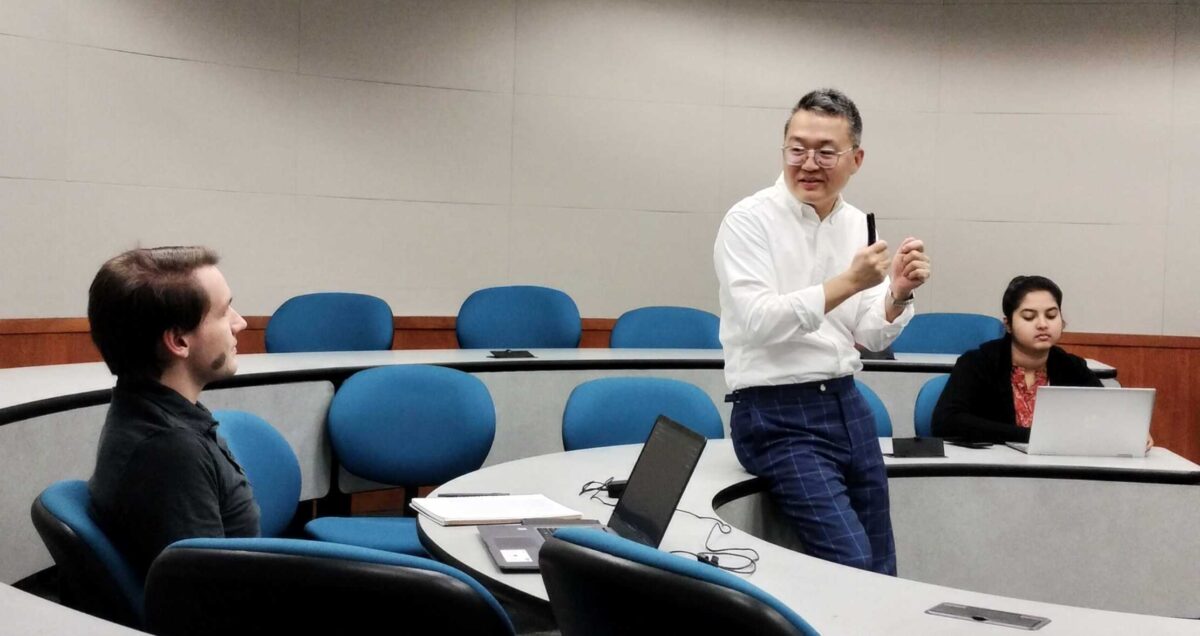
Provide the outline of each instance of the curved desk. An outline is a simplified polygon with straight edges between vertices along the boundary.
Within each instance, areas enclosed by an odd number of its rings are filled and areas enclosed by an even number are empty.
[[[633,371],[696,370],[702,385],[719,405],[725,393],[722,352],[718,350],[662,349],[571,349],[533,350],[535,358],[495,359],[485,350],[423,350],[239,355],[239,371],[236,377],[213,385],[210,390],[216,389],[317,380],[340,380],[361,369],[398,364],[436,364],[475,373],[504,372],[552,372],[608,370]],[[107,403],[114,380],[102,363],[76,364],[0,369],[0,425],[57,412]],[[893,360],[863,360],[864,370],[855,376],[870,385],[881,396],[900,433],[912,433],[911,413],[918,389],[931,376],[949,373],[958,357],[952,354],[900,354]],[[1117,369],[1090,359],[1088,367],[1107,383],[1115,383]]]
[[[496,403],[498,433],[485,465],[561,451],[561,413],[571,390],[584,380],[613,375],[651,375],[676,378],[697,384],[711,396],[728,423],[729,405],[723,402],[724,386],[722,352],[713,350],[568,349],[534,351],[535,359],[495,359],[483,350],[429,350],[239,355],[239,374],[206,390],[200,399],[211,409],[242,409],[258,414],[277,427],[292,446],[301,464],[303,501],[328,495],[334,466],[324,428],[326,412],[336,386],[353,372],[372,367],[397,364],[437,364],[472,372],[482,379]],[[0,369],[0,479],[5,486],[0,493],[0,582],[15,582],[52,564],[29,520],[28,507],[39,492],[53,481],[70,478],[86,479],[90,474],[113,380],[102,363]],[[898,436],[911,432],[911,415],[916,392],[927,377],[949,371],[957,357],[952,355],[899,354],[894,361],[867,361],[860,377],[871,385],[889,406]],[[352,493],[380,486],[344,473],[338,478],[339,490]],[[1102,377],[1113,378],[1116,370],[1100,363],[1091,363]]]
[[[571,389],[580,382],[605,375],[653,375],[684,379],[707,390],[729,421],[720,351],[571,349],[534,351],[537,359],[488,359],[487,352],[464,350],[242,355],[238,375],[207,390],[201,400],[211,408],[235,408],[256,412],[282,430],[302,464],[302,500],[322,497],[330,490],[332,461],[324,430],[325,414],[336,385],[357,370],[389,364],[440,364],[479,374],[491,392],[497,408],[498,434],[487,464],[561,450],[561,410]],[[92,471],[97,443],[113,381],[102,363],[0,370],[0,503],[0,581],[11,583],[52,565],[28,518],[29,505],[44,487],[60,479],[88,477]],[[867,361],[860,377],[873,387],[889,407],[898,436],[911,432],[911,408],[918,389],[929,376],[950,371],[955,355],[900,355],[896,361]],[[108,629],[102,621],[93,629],[82,629],[89,618],[2,585],[0,599],[7,627],[40,626],[47,632],[72,633]],[[347,492],[372,487],[370,483],[348,479],[339,482]],[[1090,361],[1092,368],[1109,381],[1117,375],[1111,367]],[[726,480],[729,485],[746,479],[740,468]]]
[[[1129,585],[1118,585],[1117,602],[1165,605],[1154,598],[1169,595],[1168,603],[1187,605],[1190,617],[1200,615],[1199,581],[1194,563],[1200,542],[1194,530],[1200,522],[1200,467],[1160,448],[1145,459],[1032,458],[1003,447],[978,452],[949,446],[947,459],[888,460],[900,571],[906,580],[872,574],[815,559],[759,538],[779,530],[759,483],[736,463],[729,440],[711,441],[678,507],[698,514],[721,516],[735,527],[731,535],[715,535],[715,547],[752,547],[761,554],[757,572],[746,579],[776,596],[825,634],[994,634],[997,628],[924,614],[925,610],[944,601],[1045,616],[1053,621],[1041,631],[1047,634],[1200,634],[1199,622],[1018,599],[1054,598],[1051,591],[1084,582],[1077,596],[1103,600],[1114,582],[1130,576]],[[584,481],[627,476],[641,446],[621,446],[528,458],[486,468],[443,485],[444,492],[540,492],[593,518],[606,519],[611,509],[577,494]],[[547,597],[541,578],[535,574],[503,574],[493,564],[473,527],[442,527],[422,518],[419,531],[437,556],[517,598],[545,606]],[[990,550],[961,552],[947,536],[969,539],[977,529],[985,538],[1013,533],[1015,525],[1034,532],[1053,529],[1053,540],[1026,558],[1011,546],[1038,542],[1016,537]],[[662,549],[700,551],[713,523],[676,513],[663,541]],[[955,588],[987,589],[991,584],[1024,585],[1047,575],[1051,580],[1001,596]],[[1001,576],[971,575],[1010,561],[1027,564],[1038,559],[1050,560],[1025,575],[1020,567],[997,570]],[[1090,567],[1078,554],[1114,540],[1100,568]],[[1091,540],[1089,524],[1101,518],[1115,521]],[[1025,498],[1026,514],[1009,515],[1013,498]],[[976,517],[994,526],[959,527],[962,517]],[[911,579],[951,577],[957,573],[963,578],[941,585]],[[1125,568],[1098,581],[1086,581],[1104,568]],[[937,516],[955,508],[965,511],[948,519]],[[880,440],[886,452],[891,440]]]

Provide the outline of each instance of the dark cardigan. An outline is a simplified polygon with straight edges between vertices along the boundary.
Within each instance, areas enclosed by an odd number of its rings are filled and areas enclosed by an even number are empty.
[[[935,436],[963,438],[976,441],[999,442],[1013,441],[1028,442],[1030,428],[1017,427],[1011,382],[1012,366],[1011,335],[985,343],[978,348],[963,354],[956,363],[934,411],[932,419],[932,431]],[[1102,386],[1096,375],[1088,369],[1086,361],[1055,346],[1050,351],[1047,363],[1049,385],[1096,387]]]

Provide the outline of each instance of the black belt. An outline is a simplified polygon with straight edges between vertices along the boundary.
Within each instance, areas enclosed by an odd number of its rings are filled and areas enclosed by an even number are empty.
[[[728,403],[735,403],[746,399],[755,400],[785,399],[806,394],[840,393],[847,391],[855,386],[853,376],[849,375],[832,379],[792,384],[749,387],[740,389],[726,395],[724,401]]]

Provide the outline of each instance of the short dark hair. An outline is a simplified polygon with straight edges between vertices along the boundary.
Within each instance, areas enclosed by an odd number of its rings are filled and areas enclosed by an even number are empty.
[[[198,247],[164,247],[129,250],[107,261],[97,273],[89,289],[88,314],[92,338],[110,371],[119,377],[159,379],[165,367],[158,342],[164,332],[175,328],[186,333],[197,327],[210,307],[208,295],[192,272],[198,268],[216,265],[220,257],[209,248]]]
[[[802,97],[797,103],[785,123],[784,133],[785,137],[792,118],[797,112],[804,111],[820,113],[826,115],[844,118],[849,123],[852,143],[856,147],[861,144],[863,125],[862,119],[854,102],[847,96],[839,90],[831,88],[813,90]]]
[[[1009,283],[1002,297],[1002,309],[1004,317],[1011,323],[1014,313],[1028,294],[1035,291],[1047,291],[1052,295],[1061,310],[1063,294],[1059,286],[1045,276],[1035,275],[1027,276],[1021,275],[1013,278]]]

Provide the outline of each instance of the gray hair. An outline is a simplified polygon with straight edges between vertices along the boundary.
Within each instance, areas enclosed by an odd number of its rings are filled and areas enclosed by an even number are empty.
[[[849,123],[852,143],[855,147],[860,146],[863,126],[861,116],[854,102],[838,89],[826,88],[812,91],[802,97],[793,108],[785,125],[784,133],[785,137],[792,118],[797,112],[805,111],[843,118]]]

